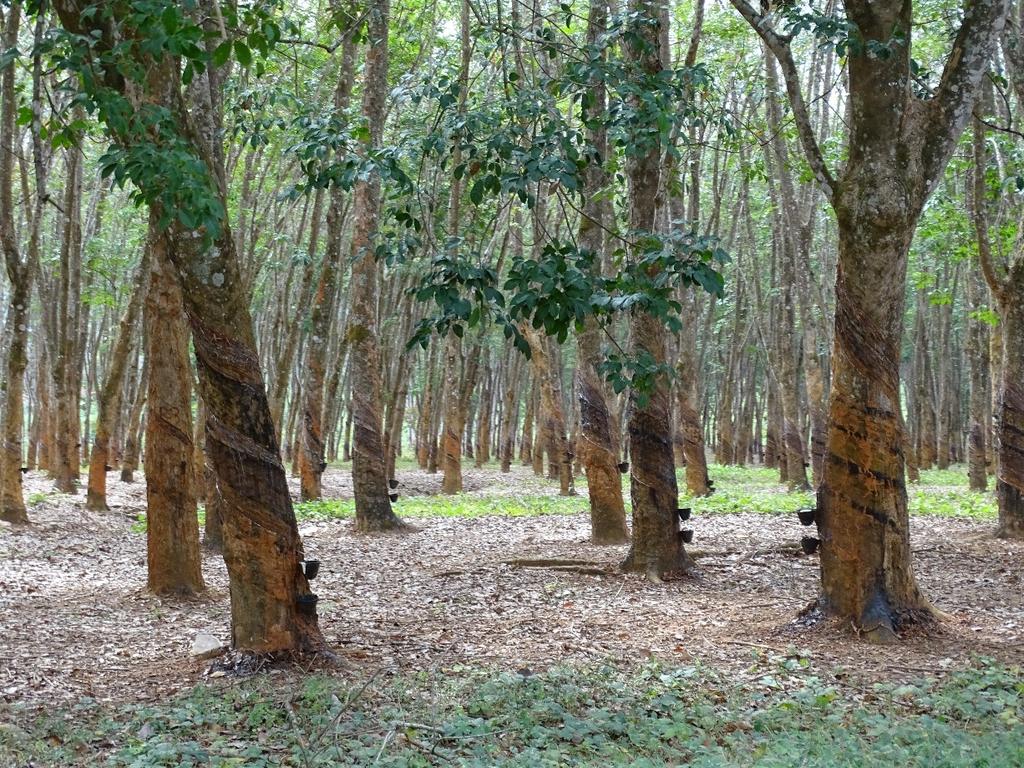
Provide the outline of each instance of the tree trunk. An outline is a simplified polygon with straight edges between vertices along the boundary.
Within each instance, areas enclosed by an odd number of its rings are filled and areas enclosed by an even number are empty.
[[[146,424],[144,465],[147,491],[147,548],[148,588],[156,594],[194,594],[203,590],[196,496],[194,486],[194,453],[191,413],[191,374],[188,356],[188,332],[183,313],[181,291],[168,258],[166,244],[153,217],[150,227],[148,247],[152,264],[145,308],[147,331],[147,357],[151,363],[147,397],[149,408]]]
[[[78,440],[78,394],[75,385],[79,378],[74,370],[77,357],[79,291],[81,279],[81,152],[77,147],[67,151],[67,177],[63,201],[64,221],[60,252],[60,276],[58,329],[56,356],[53,367],[56,414],[55,455],[51,470],[56,488],[63,493],[73,493],[77,488],[80,468]]]
[[[568,447],[566,426],[562,404],[561,378],[552,358],[550,340],[542,335],[528,323],[522,323],[521,330],[531,347],[531,360],[536,378],[540,381],[541,404],[546,442],[549,447],[549,461],[555,477],[560,483],[560,495],[565,496],[575,495],[572,479],[572,457]]]
[[[684,548],[677,519],[678,492],[672,446],[671,410],[667,382],[658,374],[649,392],[632,392],[628,428],[631,465],[632,545],[623,565],[623,569],[644,572],[654,580],[669,572],[688,570],[692,563]],[[653,146],[632,149],[626,163],[630,183],[629,226],[633,232],[647,233],[655,230],[655,215],[665,194],[660,175],[662,142],[646,133],[645,141]],[[635,39],[626,42],[626,53],[634,63],[652,76],[663,69],[659,47],[661,22],[656,4],[649,0],[630,0],[630,12],[637,17]],[[667,333],[660,320],[644,312],[636,312],[630,317],[631,351],[634,356],[650,358],[656,365],[665,363]]]
[[[828,609],[852,618],[869,639],[891,641],[898,625],[922,616],[928,608],[912,573],[903,449],[903,430],[900,416],[899,361],[906,261],[915,219],[900,221],[891,213],[888,227],[872,226],[872,217],[854,207],[871,199],[863,187],[849,192],[851,210],[840,209],[840,269],[837,287],[836,329],[826,468],[818,496],[821,533],[822,588]]]
[[[997,443],[999,456],[996,489],[999,517],[997,535],[1002,538],[1024,539],[1024,304],[1020,299],[1024,294],[1024,259],[1016,264],[1015,273],[1010,278],[1013,291],[1007,293],[1001,307],[1003,349],[999,400],[996,421],[998,433]]]
[[[443,377],[445,396],[444,422],[441,449],[443,474],[442,485],[442,494],[456,494],[462,492],[462,474],[461,470],[462,450],[462,435],[465,425],[465,413],[463,409],[460,395],[462,380],[460,376],[464,367],[461,350],[462,346],[462,339],[454,333],[449,333],[444,340],[445,349]]]
[[[114,421],[121,406],[124,376],[136,329],[136,321],[150,274],[150,248],[146,247],[140,263],[128,306],[120,321],[117,337],[99,398],[98,416],[90,460],[86,504],[88,510],[107,511],[106,494],[106,476],[110,468],[110,440]],[[180,315],[180,296],[176,296],[178,302]]]
[[[429,349],[424,371],[423,393],[420,405],[420,411],[416,436],[417,442],[417,459],[420,469],[424,470],[428,469],[433,438],[432,424],[435,405],[435,371],[438,347],[438,343],[431,343]]]
[[[28,364],[28,341],[32,285],[35,268],[34,252],[37,248],[42,205],[38,202],[35,207],[28,258],[23,259],[19,251],[14,222],[15,214],[12,196],[15,122],[17,107],[14,64],[10,63],[0,73],[0,190],[0,243],[11,288],[6,324],[10,329],[10,347],[7,352],[5,380],[0,388],[4,390],[6,404],[3,411],[2,453],[0,457],[0,520],[20,524],[29,523],[22,488],[25,374]],[[3,50],[13,50],[17,47],[21,7],[20,3],[11,3],[3,33]]]
[[[800,78],[787,39],[777,35],[768,19],[743,0],[731,1],[763,38],[781,63],[799,136],[812,171],[836,212],[839,239],[833,372],[824,478],[818,492],[818,519],[821,536],[822,604],[827,611],[852,621],[869,641],[890,642],[901,624],[932,617],[930,607],[919,591],[912,571],[903,447],[904,441],[899,379],[908,253],[921,210],[940,179],[973,108],[974,96],[1002,30],[1007,8],[1001,0],[978,0],[968,6],[935,95],[925,102],[913,96],[910,51],[912,4],[903,0],[847,0],[846,15],[865,40],[890,40],[898,32],[906,38],[886,57],[867,49],[849,53],[848,157],[841,177],[836,179],[828,169],[802,96]]]
[[[303,500],[319,499],[321,495],[321,477],[326,466],[323,437],[325,371],[329,337],[342,266],[342,237],[344,194],[339,186],[329,189],[329,202],[326,225],[326,238],[322,269],[310,312],[309,344],[304,374],[301,432],[300,495]],[[347,109],[350,103],[355,63],[356,45],[353,35],[346,35],[342,43],[342,60],[341,71],[334,96],[335,108],[340,111]]]
[[[970,373],[968,447],[968,472],[970,489],[984,492],[987,488],[987,446],[989,402],[989,347],[987,322],[979,318],[971,316],[968,320],[967,349]],[[967,300],[972,311],[977,311],[984,303],[984,287],[977,269],[971,268],[967,277]]]
[[[376,315],[378,298],[377,273],[374,245],[381,205],[381,180],[378,171],[357,180],[354,191],[354,228],[351,247],[352,258],[351,313],[346,335],[351,352],[351,374],[352,412],[354,429],[352,470],[356,513],[356,527],[362,531],[381,531],[398,529],[404,525],[392,510],[389,495],[382,432],[382,387]],[[362,111],[368,126],[369,134],[360,151],[365,155],[381,145],[387,90],[389,0],[373,0],[368,8],[368,35],[370,43],[366,54]]]
[[[539,398],[537,376],[530,376],[531,386],[525,397],[525,411],[520,440],[519,461],[524,466],[530,466],[533,462],[533,448],[536,405]]]
[[[691,320],[684,328],[680,338],[679,361],[676,366],[677,376],[676,388],[677,424],[681,434],[687,490],[690,495],[700,497],[710,495],[710,489],[703,433],[700,417],[696,409],[697,394],[696,311],[691,314]],[[690,306],[696,309],[697,304],[691,298]]]
[[[996,494],[998,506],[997,537],[1024,539],[1024,299],[1024,252],[1016,253],[1004,271],[994,262],[992,244],[990,240],[987,207],[985,128],[976,120],[973,139],[973,193],[971,197],[971,210],[982,271],[997,304],[1000,320],[997,328],[1001,344],[998,351],[1000,362],[995,412],[996,478]]]
[[[149,367],[148,358],[144,358],[134,399],[128,421],[126,432],[126,439],[121,466],[120,480],[125,483],[132,483],[134,479],[134,472],[137,470],[140,450],[140,432],[142,424],[142,417],[146,402],[148,391],[148,373]]]
[[[191,325],[201,393],[208,409],[206,443],[224,501],[224,538],[232,607],[232,641],[235,648],[258,652],[283,652],[322,647],[323,643],[314,612],[300,612],[296,601],[310,590],[300,567],[303,553],[257,353],[247,291],[233,237],[225,220],[199,230],[184,227],[176,210],[165,210],[153,203],[153,215],[170,220],[165,237]],[[136,109],[148,102],[167,112],[175,122],[181,141],[206,176],[207,186],[195,192],[213,198],[220,210],[227,210],[226,178],[221,144],[221,74],[213,66],[194,78],[189,93],[194,106],[190,110],[181,92],[181,62],[168,53],[153,61],[140,49],[134,52],[147,80],[135,89],[111,72],[104,73],[109,85],[120,88]],[[134,19],[117,7],[101,19],[76,0],[65,0],[54,7],[68,32],[94,38],[100,54],[114,43],[110,25],[118,25],[117,35],[131,37],[139,32],[131,27]],[[132,143],[145,140],[135,133],[120,134],[117,125],[108,124],[118,141]],[[159,190],[143,189],[151,199],[157,199]],[[205,7],[205,16],[213,23],[214,11]],[[215,31],[206,44],[217,45]]]
[[[519,394],[519,387],[523,365],[517,351],[513,350],[511,360],[505,379],[505,388],[499,439],[500,443],[500,464],[501,472],[506,473],[510,472],[514,454]]]

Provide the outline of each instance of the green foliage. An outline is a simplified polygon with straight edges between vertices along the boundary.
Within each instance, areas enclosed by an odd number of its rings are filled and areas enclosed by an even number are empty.
[[[716,296],[723,296],[724,282],[716,268],[729,260],[715,238],[692,231],[674,231],[666,235],[632,232],[627,235],[637,245],[635,258],[627,258],[624,250],[618,253],[619,269],[613,277],[605,277],[596,269],[597,255],[572,243],[554,240],[545,243],[539,258],[516,257],[502,287],[497,272],[488,266],[478,266],[470,256],[456,256],[458,245],[434,259],[424,284],[415,292],[419,301],[433,301],[439,313],[420,322],[409,344],[426,347],[434,333],[445,334],[450,330],[461,338],[465,327],[473,328],[486,321],[495,322],[520,351],[529,356],[529,346],[517,327],[523,321],[564,343],[572,330],[581,331],[588,316],[607,326],[623,313],[644,312],[663,321],[672,331],[680,331],[682,306],[675,298],[679,286],[699,286]],[[671,367],[656,364],[649,354],[630,355],[620,351],[608,355],[600,370],[618,393],[630,386],[643,396],[652,388],[655,377],[671,374]]]
[[[625,48],[643,50],[654,18],[632,11],[613,19],[595,42],[583,45],[543,18],[522,33],[549,58],[565,62],[556,74],[519,64],[520,31],[484,25],[478,34],[513,61],[503,63],[504,84],[498,97],[479,99],[475,93],[463,93],[457,74],[429,75],[411,95],[412,106],[434,105],[433,130],[423,139],[419,151],[443,168],[454,160],[451,176],[466,183],[471,204],[503,206],[513,196],[532,208],[541,184],[575,208],[586,194],[612,196],[614,189],[586,190],[583,175],[596,164],[612,174],[615,188],[624,188],[623,161],[657,150],[678,161],[684,126],[721,121],[728,131],[729,121],[703,106],[714,82],[703,64],[650,72],[625,53]],[[517,325],[524,321],[562,343],[591,316],[607,326],[618,315],[644,311],[678,331],[681,308],[675,296],[680,287],[694,286],[721,297],[725,283],[718,269],[728,258],[716,239],[699,234],[694,223],[676,222],[670,233],[615,232],[627,246],[616,253],[614,276],[602,276],[596,267],[597,255],[581,249],[574,240],[546,236],[537,254],[516,256],[503,279],[460,233],[450,233],[443,252],[434,257],[416,298],[434,304],[435,313],[421,321],[410,344],[426,346],[434,334],[464,334],[464,329],[493,323],[527,356],[530,350]],[[630,386],[643,400],[656,378],[669,370],[620,351],[609,357],[602,371],[619,392]],[[591,144],[587,129],[605,129],[612,148],[606,158]],[[595,111],[594,83],[601,83],[608,93],[606,109]],[[565,6],[567,27],[574,21],[571,6]]]
[[[992,493],[971,491],[961,488],[912,487],[909,491],[909,507],[911,514],[944,517],[961,517],[994,520],[998,513],[998,507]]]
[[[135,188],[131,196],[136,205],[151,205],[160,213],[159,224],[164,229],[176,220],[186,229],[196,230],[212,240],[219,233],[225,214],[210,168],[184,127],[186,121],[161,93],[152,93],[156,62],[173,67],[174,80],[155,87],[178,90],[210,66],[222,66],[233,56],[243,68],[253,64],[253,50],[265,57],[282,37],[282,27],[289,26],[278,16],[278,2],[232,3],[223,8],[223,27],[229,37],[213,48],[206,43],[220,39],[221,29],[204,24],[196,0],[170,4],[159,0],[135,0],[125,4],[100,3],[84,6],[80,14],[72,5],[62,17],[65,27],[46,37],[40,52],[51,57],[59,68],[71,76],[79,88],[66,109],[71,118],[58,129],[47,131],[53,144],[70,146],[78,142],[74,133],[84,131],[87,124],[78,116],[84,111],[100,120],[113,144],[99,160],[102,176]],[[136,88],[150,97],[134,104],[127,95]],[[29,11],[38,14],[47,12],[43,3],[30,3]]]
[[[917,768],[1019,765],[1024,758],[1024,676],[1019,669],[981,659],[941,680],[929,678],[902,685],[847,686],[815,671],[813,658],[792,648],[790,653],[755,657],[740,679],[699,666],[670,667],[653,664],[622,669],[614,666],[557,667],[538,674],[453,666],[438,674],[395,677],[364,690],[360,681],[320,676],[288,682],[260,676],[226,687],[199,686],[188,694],[160,704],[113,706],[86,699],[68,710],[45,712],[0,732],[0,763],[65,766],[88,754],[89,765],[113,767],[242,766],[427,766],[442,763],[477,768],[488,766],[694,766],[702,768],[737,766],[859,768],[885,763]]]

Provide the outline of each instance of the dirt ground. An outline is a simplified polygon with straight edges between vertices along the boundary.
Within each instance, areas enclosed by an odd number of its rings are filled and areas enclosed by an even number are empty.
[[[583,570],[614,569],[625,548],[589,545],[585,497],[579,497],[579,515],[416,519],[414,533],[376,537],[354,534],[350,520],[304,522],[300,526],[308,554],[323,561],[316,588],[325,637],[345,662],[365,672],[439,670],[458,663],[533,670],[557,663],[656,658],[680,664],[702,663],[738,671],[750,665],[753,653],[805,649],[822,668],[844,667],[851,680],[903,679],[956,668],[973,655],[991,656],[1008,663],[1024,663],[1024,544],[992,539],[990,522],[915,517],[912,527],[917,572],[923,590],[948,617],[937,630],[905,638],[897,647],[877,647],[857,642],[845,628],[829,624],[806,627],[794,618],[816,595],[818,557],[798,554],[802,529],[794,515],[737,514],[693,518],[696,576],[659,585],[631,575],[567,572],[508,563],[518,559],[568,559],[595,563]],[[0,526],[0,702],[50,708],[88,696],[104,701],[159,700],[192,686],[209,674],[209,664],[190,657],[195,633],[206,630],[228,641],[227,571],[218,555],[204,555],[205,596],[187,600],[163,600],[146,593],[145,534],[132,531],[135,515],[144,508],[144,484],[122,484],[110,475],[111,514],[87,513],[80,497],[51,495],[31,507],[32,527]],[[556,493],[558,489],[518,467],[510,476],[487,470],[467,470],[466,489],[479,494]],[[407,470],[399,473],[403,495],[437,493],[441,478]],[[327,496],[344,497],[352,492],[347,473],[331,468],[324,483]],[[53,490],[44,475],[30,473],[25,495]]]

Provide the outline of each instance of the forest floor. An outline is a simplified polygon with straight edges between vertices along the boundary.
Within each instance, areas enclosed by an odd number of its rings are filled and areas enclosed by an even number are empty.
[[[325,502],[296,505],[307,554],[323,563],[316,583],[322,629],[343,664],[311,696],[327,703],[320,728],[331,730],[369,687],[385,700],[429,700],[435,716],[444,697],[436,686],[455,686],[462,702],[495,685],[495,710],[513,706],[522,692],[513,681],[565,693],[567,670],[592,670],[571,685],[584,698],[623,696],[652,674],[663,693],[689,674],[711,689],[791,698],[794,687],[824,698],[882,696],[905,715],[898,691],[965,690],[960,678],[998,677],[996,706],[1012,739],[1010,761],[971,764],[1024,765],[1024,587],[1024,544],[995,539],[992,495],[969,493],[960,471],[927,473],[911,493],[913,550],[920,586],[946,618],[927,632],[911,632],[895,647],[860,643],[847,627],[797,618],[817,595],[818,558],[799,551],[803,529],[793,512],[811,500],[807,494],[788,493],[769,470],[714,467],[719,493],[692,502],[694,576],[661,584],[614,572],[626,548],[591,546],[584,483],[577,498],[558,498],[557,485],[520,467],[505,475],[493,468],[465,470],[466,493],[454,499],[439,496],[440,476],[400,468],[398,512],[415,526],[409,533],[374,537],[355,534],[351,524],[351,485],[347,468],[331,467],[325,478]],[[265,696],[290,733],[296,765],[315,765],[332,751],[314,749],[298,724],[317,711],[276,700],[263,682],[243,684],[191,656],[191,643],[200,631],[228,640],[227,576],[220,556],[204,554],[205,594],[188,600],[160,599],[146,592],[145,485],[109,481],[110,514],[86,512],[82,497],[56,494],[43,474],[30,473],[25,481],[32,525],[25,528],[0,527],[0,719],[0,765],[6,743],[19,758],[64,755],[56,764],[173,765],[279,765],[252,740],[195,758],[174,751],[168,762],[118,762],[128,721],[136,747],[152,740],[138,714],[166,702],[204,700],[203,708],[239,710],[232,696]],[[398,745],[428,764],[466,756],[436,737],[425,752],[423,734],[437,736],[441,727],[418,722],[420,737],[399,726],[374,732],[377,762],[400,765]],[[87,709],[89,722],[115,724],[76,735],[53,725],[54,712],[67,721]],[[272,670],[298,695],[313,683],[293,680],[302,670]],[[737,731],[749,730],[749,717],[736,715]]]

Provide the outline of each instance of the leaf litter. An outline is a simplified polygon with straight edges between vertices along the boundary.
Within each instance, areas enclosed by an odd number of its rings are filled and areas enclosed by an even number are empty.
[[[655,585],[640,576],[616,573],[627,547],[590,545],[586,496],[575,499],[576,513],[527,517],[417,518],[411,533],[368,537],[355,532],[349,519],[318,519],[299,522],[307,555],[322,562],[316,582],[321,626],[334,652],[358,674],[438,671],[464,664],[508,670],[539,670],[564,663],[640,663],[653,658],[676,665],[699,663],[742,676],[764,655],[799,655],[858,684],[944,675],[981,654],[1011,665],[1024,663],[1024,544],[992,538],[992,522],[957,518],[913,517],[912,541],[919,584],[945,618],[935,629],[908,633],[899,645],[879,647],[859,642],[848,628],[829,621],[809,624],[797,617],[817,596],[818,558],[800,553],[799,540],[806,532],[793,514],[714,514],[691,519],[697,568],[692,576]],[[26,476],[32,526],[0,528],[0,703],[31,709],[64,706],[86,697],[102,702],[162,701],[208,677],[212,665],[190,655],[199,632],[229,641],[227,573],[220,555],[203,552],[206,593],[191,599],[157,598],[146,591],[146,535],[135,522],[145,506],[145,484],[109,480],[109,514],[84,510],[84,495],[55,494],[43,473]],[[482,496],[557,495],[557,484],[534,476],[528,468],[515,467],[510,475],[491,470],[464,469],[468,493]],[[401,469],[397,475],[406,498],[439,493],[440,477]],[[332,467],[325,476],[325,496],[351,499],[350,475]]]

